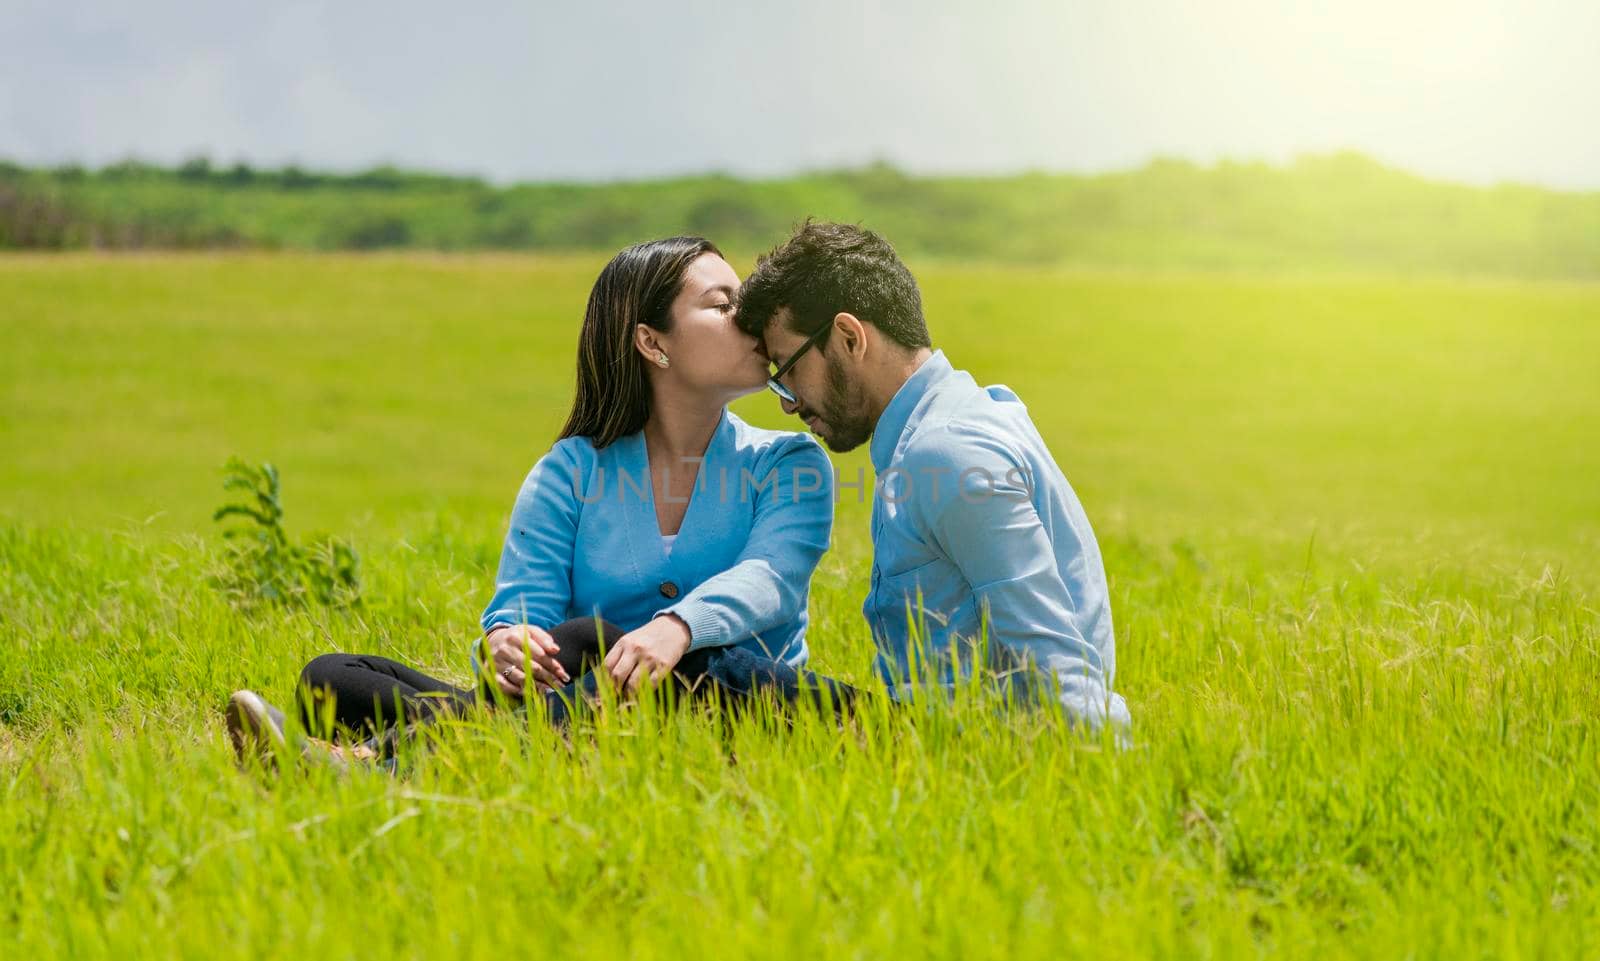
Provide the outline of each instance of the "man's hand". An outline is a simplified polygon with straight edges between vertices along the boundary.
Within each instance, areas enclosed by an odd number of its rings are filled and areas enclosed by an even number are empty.
[[[549,633],[543,629],[530,625],[509,625],[496,628],[486,636],[486,644],[490,657],[490,666],[495,672],[495,679],[501,691],[508,696],[520,696],[529,675],[536,683],[557,687],[569,682],[570,678],[554,656],[560,649]]]
[[[643,627],[623,635],[607,653],[604,666],[619,691],[633,693],[641,683],[659,681],[671,671],[687,651],[691,640],[691,633],[686,623],[674,613],[655,618]]]

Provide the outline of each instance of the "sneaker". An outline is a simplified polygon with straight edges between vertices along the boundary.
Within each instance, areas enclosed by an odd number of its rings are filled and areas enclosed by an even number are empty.
[[[284,713],[251,690],[240,690],[230,697],[226,711],[229,733],[242,765],[253,757],[270,766],[275,764],[279,750],[297,748],[302,763],[345,771],[359,767],[373,767],[394,773],[394,759],[385,757],[369,743],[344,745],[302,734],[288,735]]]
[[[252,690],[240,690],[231,694],[225,711],[230,738],[241,764],[247,763],[252,758],[262,761],[271,761],[275,752],[286,745],[284,714]]]

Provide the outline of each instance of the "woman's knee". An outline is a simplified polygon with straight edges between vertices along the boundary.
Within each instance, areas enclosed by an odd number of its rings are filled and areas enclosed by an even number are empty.
[[[349,656],[341,653],[325,653],[314,658],[305,665],[300,675],[298,688],[302,691],[327,689],[336,686],[336,678],[345,669]]]
[[[581,617],[567,620],[551,628],[549,632],[559,645],[564,641],[596,646],[610,646],[625,633],[621,628],[603,618]]]
[[[602,652],[613,646],[625,632],[611,622],[592,617],[570,619],[551,628],[549,632],[558,647],[557,660],[571,676],[577,677],[595,668],[601,662]]]

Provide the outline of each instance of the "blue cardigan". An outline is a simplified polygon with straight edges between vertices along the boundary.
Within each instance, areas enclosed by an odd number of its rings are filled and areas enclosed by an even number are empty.
[[[809,656],[804,637],[810,578],[829,544],[833,515],[833,471],[823,449],[809,435],[754,428],[725,410],[707,448],[675,543],[668,555],[659,534],[644,436],[635,432],[598,451],[586,437],[563,438],[531,469],[515,501],[497,575],[495,591],[481,618],[483,628],[522,623],[548,628],[568,619],[598,615],[627,631],[670,611],[683,619],[691,633],[690,649],[733,644],[799,666]]]

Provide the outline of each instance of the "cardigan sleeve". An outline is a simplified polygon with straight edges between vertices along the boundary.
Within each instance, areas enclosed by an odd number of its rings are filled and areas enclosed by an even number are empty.
[[[655,617],[672,612],[684,620],[691,633],[690,649],[729,645],[791,622],[803,611],[812,575],[829,545],[833,519],[833,474],[831,465],[818,443],[807,435],[795,434],[775,445],[775,455],[750,488],[757,501],[750,535],[732,567],[704,581],[673,604],[656,612]],[[773,476],[776,482],[757,487],[760,481]]]
[[[585,471],[572,443],[558,443],[531,469],[516,498],[499,564],[494,594],[480,618],[485,633],[497,626],[523,624],[549,628],[563,621],[571,601],[571,582],[577,526],[580,509],[579,494],[586,480]]]

